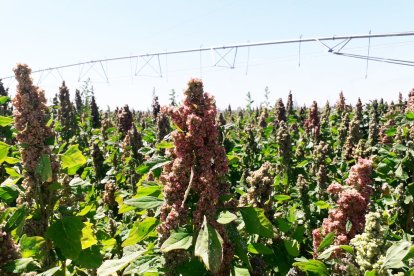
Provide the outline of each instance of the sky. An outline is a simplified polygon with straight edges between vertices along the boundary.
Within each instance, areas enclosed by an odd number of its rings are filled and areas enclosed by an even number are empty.
[[[92,60],[186,49],[289,39],[326,37],[331,36],[388,33],[414,31],[412,15],[414,1],[353,1],[250,1],[244,0],[176,1],[145,1],[73,0],[69,1],[43,0],[36,1],[10,0],[0,0],[0,78],[13,75],[12,69],[19,63],[26,63],[34,70]],[[279,98],[286,99],[290,90],[297,105],[310,104],[314,99],[322,106],[328,100],[333,104],[342,90],[349,104],[355,104],[359,96],[365,102],[375,99],[396,100],[400,91],[406,97],[414,85],[414,67],[395,65],[370,61],[361,60],[335,56],[317,42],[299,44],[295,44],[240,48],[234,57],[234,51],[228,54],[229,60],[236,60],[234,69],[214,65],[219,55],[211,51],[196,53],[162,56],[154,58],[135,77],[135,71],[146,62],[140,58],[96,64],[91,68],[78,66],[42,74],[33,74],[34,83],[44,89],[48,100],[57,92],[63,79],[74,97],[75,89],[82,87],[87,78],[91,81],[98,104],[104,109],[128,104],[133,109],[146,110],[150,108],[154,91],[162,105],[168,104],[170,91],[174,88],[180,100],[190,78],[199,78],[203,80],[205,90],[215,96],[217,105],[221,110],[230,104],[233,108],[246,106],[246,94],[250,92],[256,106],[265,100],[264,91],[267,86],[270,91],[269,100],[272,105]],[[371,39],[369,51],[371,56],[409,60],[414,61],[414,36],[404,37]],[[349,42],[342,52],[364,55],[368,53],[368,39],[362,39]],[[15,93],[16,82],[12,79],[3,79],[4,85],[10,88],[10,94]],[[339,41],[326,42],[333,46]]]

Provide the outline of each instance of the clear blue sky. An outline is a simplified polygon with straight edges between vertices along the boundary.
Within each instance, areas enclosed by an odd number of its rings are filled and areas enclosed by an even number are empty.
[[[17,62],[23,62],[36,69],[97,59],[170,50],[204,47],[251,42],[288,39],[292,38],[358,34],[395,32],[414,31],[414,1],[250,1],[244,0],[186,1],[100,1],[96,0],[84,1],[42,1],[0,0],[1,45],[0,50],[0,76],[8,76]],[[400,90],[406,96],[414,85],[414,68],[373,62],[369,63],[368,76],[365,80],[365,61],[334,56],[316,43],[301,45],[301,67],[298,66],[298,45],[270,46],[250,49],[250,59],[246,49],[239,49],[236,59],[236,68],[232,70],[213,66],[212,53],[178,55],[160,59],[163,77],[132,77],[131,68],[135,68],[135,60],[103,64],[110,80],[107,84],[99,65],[95,67],[78,82],[80,68],[74,68],[60,71],[72,94],[88,76],[92,79],[98,103],[103,109],[107,105],[113,108],[127,103],[135,109],[146,109],[150,107],[153,88],[163,104],[167,104],[169,90],[175,89],[180,95],[190,77],[202,77],[206,90],[216,96],[218,107],[222,108],[230,104],[234,107],[246,105],[246,93],[250,91],[256,104],[264,100],[264,89],[267,85],[271,92],[270,97],[272,104],[281,96],[284,100],[291,89],[297,103],[301,105],[316,100],[323,105],[329,99],[332,103],[337,99],[339,91],[343,90],[348,101],[354,104],[358,96],[365,101],[382,97],[388,100],[396,99]],[[371,56],[414,60],[414,37],[371,40]],[[55,71],[40,83],[49,99],[58,91],[60,77]],[[343,51],[366,55],[368,40],[356,40],[349,43]],[[147,66],[142,74],[153,73]],[[16,83],[12,83],[11,88],[12,93]],[[34,75],[35,83],[40,75]]]

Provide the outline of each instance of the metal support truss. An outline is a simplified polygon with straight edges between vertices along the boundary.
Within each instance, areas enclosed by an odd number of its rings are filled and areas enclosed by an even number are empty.
[[[134,74],[137,76],[151,76],[162,77],[162,69],[160,61],[161,56],[173,55],[197,52],[211,51],[213,55],[213,62],[212,66],[219,66],[234,69],[236,64],[237,50],[240,48],[246,48],[284,44],[288,44],[314,42],[319,43],[331,53],[338,55],[343,48],[352,40],[357,39],[368,39],[396,37],[414,36],[414,32],[400,32],[396,33],[371,34],[361,35],[356,35],[338,36],[314,38],[302,38],[302,36],[298,39],[272,41],[264,42],[249,43],[212,47],[203,47],[183,50],[169,51],[119,57],[96,60],[76,63],[36,70],[32,70],[32,74],[41,73],[40,80],[44,79],[43,73],[48,73],[56,69],[61,77],[59,70],[74,67],[80,67],[79,80],[83,78],[91,69],[98,71],[93,66],[100,63],[104,79],[109,82],[108,75],[102,64],[104,62],[108,63],[114,61],[130,59],[137,59]],[[340,41],[333,46],[329,46],[327,41]],[[152,75],[144,74],[145,68],[151,69]],[[401,64],[401,62],[391,61],[396,64],[407,65],[411,66],[411,62]],[[5,76],[0,79],[7,79],[14,78],[14,76]],[[365,59],[380,61],[380,59],[369,58],[365,57]],[[85,66],[90,66],[84,73]],[[217,54],[218,59],[214,58]],[[144,61],[139,65],[141,60]],[[361,58],[354,56],[354,58]],[[344,53],[342,56],[346,56]]]

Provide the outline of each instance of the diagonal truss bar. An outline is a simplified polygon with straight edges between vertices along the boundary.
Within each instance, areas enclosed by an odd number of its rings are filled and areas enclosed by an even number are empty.
[[[64,65],[46,68],[46,69],[33,70],[32,73],[40,73],[45,71],[49,71],[57,69],[61,69],[78,66],[88,65],[92,65],[96,63],[103,62],[107,62],[128,59],[135,58],[139,58],[168,55],[181,54],[196,52],[208,51],[215,50],[222,50],[234,48],[238,48],[253,47],[273,45],[298,43],[315,42],[322,43],[324,41],[346,40],[348,41],[355,39],[364,39],[368,38],[373,39],[377,38],[394,37],[414,36],[414,32],[413,31],[409,32],[403,32],[389,33],[375,34],[357,35],[335,36],[328,37],[310,38],[305,38],[273,41],[250,43],[239,44],[223,46],[209,47],[189,49],[172,51],[160,52],[145,54],[127,56],[103,59],[95,60]],[[14,76],[7,76],[5,77],[0,77],[0,79],[14,78]],[[329,49],[333,49],[326,45],[325,45]]]
[[[234,47],[234,48],[225,49],[227,50],[223,55],[221,54],[220,53],[218,49],[211,49],[221,58],[217,61],[213,63],[215,64],[212,66],[219,67],[223,67],[233,69],[235,68],[235,63],[237,55],[237,51],[238,47]],[[226,59],[226,56],[232,52],[234,50],[235,50],[234,52],[233,61],[231,62]],[[228,65],[226,66],[220,65],[218,64],[222,61],[224,62]]]

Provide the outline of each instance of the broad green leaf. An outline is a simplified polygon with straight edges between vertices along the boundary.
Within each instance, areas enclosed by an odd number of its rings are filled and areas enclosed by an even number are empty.
[[[174,147],[174,143],[165,141],[162,141],[156,145],[156,148],[159,149],[169,149]]]
[[[312,272],[317,274],[315,275],[329,275],[329,273],[324,263],[320,261],[316,260],[306,260],[305,258],[305,261],[302,261],[293,263],[293,266],[295,266],[299,268],[301,270],[307,272]]]
[[[156,157],[158,158],[151,159],[146,161],[137,168],[136,171],[139,174],[144,174],[154,170],[163,166],[171,162],[171,160],[165,157]]]
[[[231,276],[250,276],[249,270],[246,268],[234,267],[234,268],[231,272]]]
[[[82,250],[86,249],[98,243],[98,242],[94,234],[93,228],[94,226],[92,223],[88,222],[84,222],[84,226],[82,229],[82,239],[81,237]]]
[[[273,236],[273,227],[271,223],[268,219],[264,214],[264,210],[260,208],[247,207],[243,207],[239,209],[245,223],[246,231],[251,234],[257,234],[263,237],[272,238]]]
[[[414,245],[412,246],[411,246],[409,251],[405,257],[404,256],[404,260],[406,260],[410,259],[414,257]]]
[[[20,178],[22,177],[14,168],[6,167],[5,170],[8,175],[12,178],[14,179],[16,178]]]
[[[335,238],[335,232],[331,232],[326,235],[320,244],[317,250],[317,252],[320,252],[331,245],[334,242]]]
[[[243,265],[249,268],[251,268],[251,267],[247,253],[247,245],[237,229],[236,225],[232,224],[228,224],[226,227],[228,232],[229,237],[234,246],[235,255],[242,261]]]
[[[395,127],[392,127],[388,129],[385,131],[385,134],[388,136],[394,136],[396,134],[397,130]]]
[[[321,209],[326,209],[330,208],[330,204],[327,202],[320,200],[316,202],[315,201],[315,206],[316,206]]]
[[[61,267],[56,267],[52,268],[42,273],[36,275],[39,276],[52,276],[56,274],[57,272],[61,270]]]
[[[10,204],[16,200],[19,194],[19,192],[15,186],[2,186],[4,187],[0,187],[0,201],[4,201],[5,203]]]
[[[43,153],[39,159],[36,169],[36,175],[38,175],[39,176],[41,181],[46,182],[51,182],[53,173],[52,171],[51,162],[49,156]]]
[[[118,214],[122,214],[136,209],[136,207],[130,205],[124,204],[123,203],[118,207],[119,208],[118,213]]]
[[[400,164],[398,165],[396,170],[395,171],[395,176],[399,178],[402,178],[403,174],[403,172],[402,163],[398,163]]]
[[[87,215],[90,211],[95,210],[97,209],[93,207],[96,207],[92,204],[88,204],[90,205],[86,205],[81,211],[77,213],[77,216],[83,216]]]
[[[277,218],[276,220],[277,224],[279,230],[285,233],[287,233],[291,228],[291,226],[289,222],[285,219],[281,218]]]
[[[118,271],[122,270],[126,267],[133,261],[143,254],[144,251],[138,251],[131,254],[125,256],[120,259],[110,260],[105,261],[98,269],[96,273],[100,276],[108,276],[112,275]]]
[[[101,266],[103,261],[103,257],[101,253],[100,254],[99,246],[95,245],[81,251],[78,257],[74,262],[79,266],[83,268],[91,269],[95,269],[100,267]]]
[[[234,214],[228,211],[221,211],[217,220],[218,223],[223,224],[227,224],[237,219],[237,216]]]
[[[26,205],[21,206],[23,207],[18,208],[8,220],[4,228],[5,232],[9,232],[15,229],[23,222],[25,218],[27,213],[27,209]]]
[[[162,193],[161,188],[161,187],[157,185],[158,186],[152,185],[154,186],[144,186],[146,187],[140,186],[138,189],[136,196],[138,198],[144,196],[152,196],[157,197]]]
[[[206,216],[204,220],[196,241],[194,255],[200,257],[207,269],[213,273],[217,273],[220,268],[223,256],[222,255],[223,241],[219,233],[211,226],[207,222]]]
[[[163,252],[168,252],[172,250],[182,249],[186,250],[191,247],[193,238],[191,233],[183,232],[173,232],[167,240],[165,240],[160,249]]]
[[[16,164],[20,162],[21,162],[21,160],[17,158],[11,157],[6,157],[4,161],[8,163],[9,164],[13,164],[11,165]]]
[[[299,163],[296,167],[298,168],[302,168],[306,166],[309,162],[308,160],[303,160],[303,161]]]
[[[275,195],[275,199],[278,201],[286,201],[291,199],[292,198],[288,195]]]
[[[56,247],[60,249],[64,257],[72,260],[77,258],[82,249],[82,244],[81,240],[82,236],[82,230],[85,224],[82,222],[80,217],[72,216],[68,216],[58,220],[53,223],[49,228],[46,234],[47,237],[53,241]]]
[[[14,273],[21,275],[27,270],[29,271],[41,268],[39,263],[37,262],[32,258],[20,258],[22,259],[17,259],[9,262],[2,266],[2,269],[7,272]],[[7,275],[9,274],[4,274]]]
[[[345,251],[349,253],[353,253],[354,252],[354,248],[352,246],[346,245],[341,245],[338,247]]]
[[[300,250],[300,245],[298,241],[294,239],[293,239],[288,238],[283,240],[284,246],[286,250],[291,256],[295,257],[299,256]]]
[[[3,127],[9,126],[13,124],[13,119],[12,117],[0,116],[0,126]]]
[[[67,168],[69,176],[70,175],[74,175],[78,169],[84,165],[87,161],[87,160],[80,150],[78,149],[78,145],[71,145],[65,153],[63,153],[61,157],[62,163],[61,165],[63,169]]]
[[[134,261],[123,271],[123,275],[144,275],[142,276],[149,275],[159,275],[157,274],[152,274],[157,272],[149,272],[152,270],[156,269],[157,263],[158,261],[159,263],[159,257],[156,255],[146,255],[140,257]]]
[[[128,237],[122,244],[123,247],[133,245],[143,240],[153,233],[155,233],[155,230],[159,222],[156,218],[152,217],[148,217],[143,220],[144,221],[134,223],[134,225],[130,231]]]
[[[136,198],[132,198],[124,201],[124,204],[136,207],[142,209],[149,209],[158,207],[162,205],[163,204],[163,200],[153,196],[141,196],[143,197]]]
[[[45,250],[44,246],[45,244],[45,239],[42,237],[38,236],[34,236],[28,237],[27,235],[23,235],[20,240],[20,247],[22,255],[23,258],[27,258],[32,257],[37,260],[41,260],[44,256]]]
[[[339,248],[339,246],[332,246],[328,248],[318,255],[318,259],[322,260],[326,260],[327,259],[331,256],[333,252]]]
[[[8,102],[9,100],[10,102],[10,97],[6,96],[0,96],[0,105],[2,105]]]
[[[272,249],[260,243],[251,243],[250,245],[249,243],[247,248],[250,253],[254,254],[258,254],[269,255],[273,254],[273,253]]]
[[[410,242],[402,240],[396,242],[387,250],[384,262],[382,266],[382,268],[387,269],[395,269],[404,267],[405,265],[402,261],[404,258],[409,252],[412,245],[411,242]]]
[[[207,275],[206,270],[202,262],[199,261],[199,259],[193,258],[188,262],[186,262],[178,266],[176,270],[178,275],[182,276]]]
[[[406,115],[406,119],[411,121],[414,120],[414,113],[412,112],[407,112]]]
[[[0,142],[0,164],[2,164],[5,160],[7,157],[8,152],[10,148],[11,147],[7,144],[3,142]]]
[[[365,276],[377,276],[376,271],[377,270],[373,270],[371,271],[366,271],[364,275]]]

